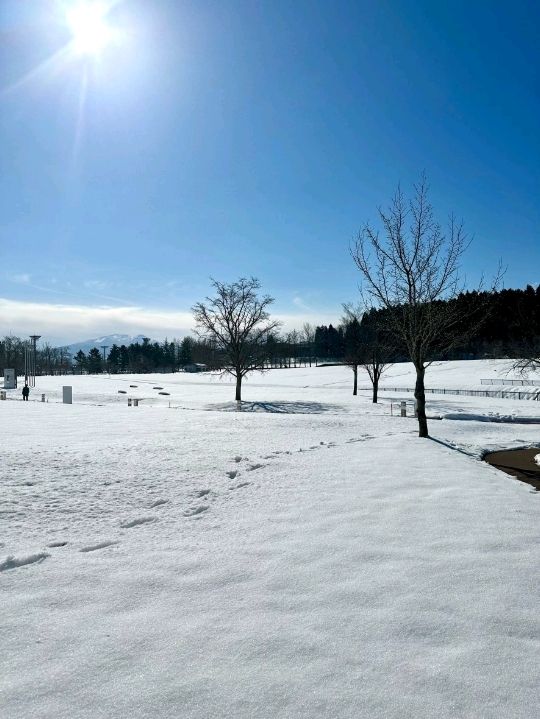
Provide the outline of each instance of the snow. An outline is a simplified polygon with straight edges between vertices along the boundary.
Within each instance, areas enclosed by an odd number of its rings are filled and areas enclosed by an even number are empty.
[[[479,460],[487,450],[539,445],[540,402],[442,395],[428,396],[428,414],[476,415],[478,419],[431,420],[431,439],[419,440],[414,419],[390,416],[390,402],[411,397],[382,392],[380,405],[372,405],[367,383],[358,397],[352,397],[352,372],[345,367],[283,369],[252,376],[245,385],[243,409],[237,412],[232,381],[212,375],[40,378],[30,400],[0,402],[3,441],[0,576],[3,627],[0,678],[2,716],[11,719],[223,718],[433,718],[531,719],[539,715],[537,660],[540,647],[540,625],[537,614],[539,493]],[[428,386],[468,388],[499,371],[502,362],[444,363],[428,370]],[[538,424],[480,421],[493,413],[537,420]],[[405,387],[414,381],[410,368],[401,364],[391,370]],[[61,405],[62,384],[73,384],[74,405]],[[143,399],[138,407],[129,407],[119,388]],[[163,386],[170,396],[160,398],[153,386]],[[49,402],[34,401],[45,391]]]

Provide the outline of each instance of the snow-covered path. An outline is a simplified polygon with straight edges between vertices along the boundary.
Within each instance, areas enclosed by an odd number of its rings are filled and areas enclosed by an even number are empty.
[[[253,413],[139,407],[4,403],[0,408],[11,438],[2,448],[1,568],[2,648],[0,655],[0,706],[6,719],[102,719],[191,717],[292,718],[534,718],[540,711],[537,693],[540,628],[537,611],[539,562],[539,494],[476,459],[431,440],[418,440],[413,421],[388,416],[360,397],[347,404],[336,391],[327,395],[312,391],[313,411]],[[432,424],[432,434],[477,456],[483,444],[533,443],[538,427],[509,425],[445,421]],[[294,393],[266,388],[268,400],[287,402]],[[212,397],[202,389],[199,408]]]

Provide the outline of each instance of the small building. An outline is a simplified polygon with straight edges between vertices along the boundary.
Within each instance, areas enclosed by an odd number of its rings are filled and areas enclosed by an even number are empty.
[[[17,389],[17,375],[15,369],[4,369],[4,382],[3,389]]]
[[[185,372],[195,373],[198,372],[205,372],[207,369],[207,365],[200,363],[194,363],[186,365],[183,368]]]

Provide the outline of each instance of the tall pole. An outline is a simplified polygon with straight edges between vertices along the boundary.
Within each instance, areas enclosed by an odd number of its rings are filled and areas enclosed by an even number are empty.
[[[37,342],[41,336],[39,335],[31,335],[30,338],[32,342],[32,355],[30,364],[31,370],[28,380],[29,386],[35,387],[35,379],[37,363]]]
[[[105,369],[107,369],[106,354],[106,350],[107,350],[109,346],[101,346],[101,348],[103,352],[103,360],[105,367]]]

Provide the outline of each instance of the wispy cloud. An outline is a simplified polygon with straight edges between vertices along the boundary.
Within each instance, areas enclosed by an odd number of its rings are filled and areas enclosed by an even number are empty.
[[[297,295],[293,297],[293,304],[300,309],[304,311],[311,312],[312,310],[307,304],[302,297],[301,297]]]
[[[70,304],[59,304],[21,301],[0,298],[0,335],[11,333],[22,336],[38,332],[48,341],[63,344],[107,334],[120,333],[133,335],[144,334],[155,339],[180,337],[193,332],[194,324],[193,317],[189,309],[175,310],[148,308],[137,306],[90,306]],[[306,321],[315,324],[335,322],[336,316],[325,313],[272,313],[272,317],[282,322],[283,332],[301,328]]]
[[[158,310],[133,306],[114,307],[28,302],[0,298],[0,334],[12,333],[16,335],[22,335],[38,332],[52,341],[69,342],[103,334],[116,333],[134,334],[142,333],[155,338],[181,336],[192,331],[193,319],[190,312]]]
[[[26,273],[22,273],[18,274],[15,274],[10,277],[11,281],[17,284],[29,284],[31,280],[31,275],[30,275]]]
[[[84,287],[94,290],[98,290],[103,291],[107,289],[107,285],[105,282],[98,280],[87,280],[83,282]]]

